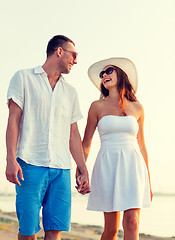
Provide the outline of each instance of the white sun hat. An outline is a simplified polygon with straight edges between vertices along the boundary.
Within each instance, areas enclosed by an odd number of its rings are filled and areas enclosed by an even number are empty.
[[[135,93],[136,93],[138,86],[138,80],[136,67],[132,61],[126,58],[107,58],[109,59],[102,60],[95,63],[89,67],[88,71],[88,75],[90,79],[96,87],[100,90],[101,80],[101,79],[99,76],[99,74],[104,68],[105,67],[109,65],[113,65],[118,67],[124,71],[127,75],[130,82],[133,88]]]

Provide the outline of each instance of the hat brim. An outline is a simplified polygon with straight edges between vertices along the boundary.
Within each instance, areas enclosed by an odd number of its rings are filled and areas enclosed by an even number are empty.
[[[96,87],[100,90],[101,80],[101,79],[99,76],[99,74],[104,68],[105,67],[109,65],[113,65],[118,67],[120,68],[126,73],[131,84],[135,93],[136,93],[138,86],[138,80],[136,67],[132,61],[126,58],[107,58],[109,59],[102,60],[95,63],[89,67],[88,71],[88,75],[90,79]]]

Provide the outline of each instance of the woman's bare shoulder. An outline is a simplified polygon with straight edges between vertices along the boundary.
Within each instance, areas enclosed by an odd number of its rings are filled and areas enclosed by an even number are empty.
[[[138,100],[137,102],[133,102],[135,106],[135,108],[139,111],[143,111],[143,106]]]
[[[136,101],[138,102],[134,102],[135,111],[137,112],[138,118],[139,120],[140,117],[144,117],[144,107],[143,106],[140,102]]]
[[[138,101],[136,102],[130,102],[130,109],[132,114],[138,119],[142,116],[144,116],[144,109],[142,104]]]
[[[93,102],[92,103],[90,107],[93,108],[100,108],[104,106],[104,100],[100,100],[102,99],[98,100],[97,100]]]
[[[98,116],[100,112],[101,112],[104,107],[103,102],[103,100],[97,100],[93,102],[92,102],[89,109],[89,114],[92,114]]]

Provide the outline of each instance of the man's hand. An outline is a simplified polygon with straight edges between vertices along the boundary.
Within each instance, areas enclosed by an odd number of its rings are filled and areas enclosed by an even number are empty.
[[[6,135],[7,156],[6,176],[7,180],[15,184],[21,185],[18,179],[18,173],[21,180],[24,180],[22,170],[20,166],[16,160],[16,148],[18,140],[19,130],[20,121],[22,113],[22,109],[11,99],[9,101],[9,115],[7,128]]]
[[[78,168],[77,167],[76,174],[76,181],[77,185],[76,188],[78,192],[84,195],[90,192],[90,188],[89,184],[88,173],[82,174],[80,172]]]
[[[6,177],[9,182],[10,180],[10,182],[18,185],[21,186],[21,184],[18,179],[18,176],[17,176],[19,172],[19,176],[22,181],[24,181],[22,170],[20,166],[16,160],[15,161],[7,162],[6,171]]]

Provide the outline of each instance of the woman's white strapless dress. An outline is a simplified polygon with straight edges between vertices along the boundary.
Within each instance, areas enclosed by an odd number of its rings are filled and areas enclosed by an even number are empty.
[[[91,181],[91,192],[89,196],[87,209],[90,210],[107,212],[118,211],[123,211],[127,209],[149,207],[150,205],[150,192],[148,174],[145,162],[140,151],[137,141],[138,125],[136,118],[133,116],[122,116],[109,115],[102,117],[98,123],[98,129],[101,141],[101,147],[94,165]]]

